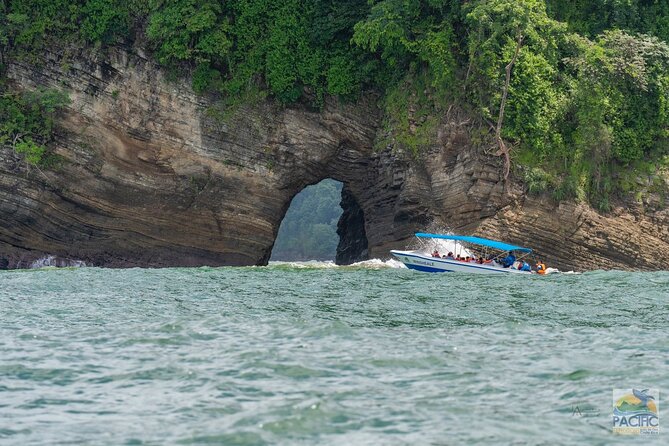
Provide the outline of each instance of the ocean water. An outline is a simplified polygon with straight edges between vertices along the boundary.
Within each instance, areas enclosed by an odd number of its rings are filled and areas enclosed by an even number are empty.
[[[113,270],[90,268],[0,272],[0,444],[156,444],[414,445],[419,444],[669,444],[669,433],[662,431],[658,437],[637,440],[612,435],[612,388],[659,388],[660,426],[669,426],[664,404],[669,387],[669,273],[597,272],[540,277],[514,276],[433,275],[395,268],[377,261],[351,267],[335,267],[325,264],[278,264],[256,268],[141,269]]]

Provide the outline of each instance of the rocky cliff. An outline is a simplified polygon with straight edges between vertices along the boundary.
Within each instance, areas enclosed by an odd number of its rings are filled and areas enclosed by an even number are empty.
[[[551,266],[581,270],[599,268],[662,269],[669,260],[669,212],[658,205],[654,211],[638,206],[617,208],[609,215],[601,215],[584,205],[527,196],[518,181],[502,181],[502,163],[471,142],[472,125],[458,113],[445,117],[439,137],[416,158],[391,147],[379,151],[373,149],[381,118],[374,96],[367,96],[352,104],[328,100],[320,111],[301,103],[284,109],[268,100],[232,110],[221,110],[216,99],[195,95],[184,82],[170,81],[141,49],[111,48],[103,53],[82,53],[65,61],[62,51],[47,52],[38,63],[10,62],[7,73],[15,89],[50,87],[66,90],[73,102],[61,117],[53,151],[63,159],[57,167],[41,171],[27,166],[10,148],[0,148],[0,268],[24,267],[49,254],[64,263],[70,259],[105,267],[136,266],[261,265],[267,262],[281,221],[293,197],[306,186],[328,177],[344,182],[344,212],[338,231],[341,237],[338,259],[343,264],[367,257],[387,257],[389,249],[410,244],[413,232],[429,225],[531,245]]]

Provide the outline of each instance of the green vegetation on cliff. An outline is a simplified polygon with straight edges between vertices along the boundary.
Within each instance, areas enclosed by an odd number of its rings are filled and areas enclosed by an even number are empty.
[[[384,138],[378,143],[415,151],[435,141],[437,126],[445,117],[449,104],[456,103],[481,121],[484,141],[496,145],[491,152],[511,157],[532,192],[553,191],[556,198],[579,198],[607,210],[610,195],[631,191],[640,173],[652,179],[656,170],[667,164],[669,150],[669,3],[663,0],[341,0],[78,0],[0,0],[0,64],[10,57],[30,58],[56,38],[65,43],[98,46],[138,39],[152,50],[157,60],[178,75],[191,77],[195,91],[220,94],[224,98],[240,98],[260,90],[285,104],[305,99],[319,106],[327,94],[351,98],[370,89],[382,92],[386,111]]]
[[[6,145],[11,147],[22,156],[29,165],[47,167],[54,161],[54,157],[48,153],[46,145],[53,140],[54,118],[58,111],[69,103],[69,99],[65,93],[55,90],[39,90],[32,92],[22,93],[4,92],[0,91],[0,146]]]

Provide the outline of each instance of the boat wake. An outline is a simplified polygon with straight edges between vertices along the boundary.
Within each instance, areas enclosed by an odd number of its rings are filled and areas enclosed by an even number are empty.
[[[406,266],[401,262],[394,259],[383,260],[379,259],[372,259],[364,261],[358,262],[348,266],[354,268],[380,269],[389,268],[406,269]]]

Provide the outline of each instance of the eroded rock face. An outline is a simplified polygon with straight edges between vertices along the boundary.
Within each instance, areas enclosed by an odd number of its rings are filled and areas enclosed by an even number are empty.
[[[370,182],[382,185],[383,166],[372,160],[372,145],[378,119],[373,97],[355,104],[328,103],[321,112],[301,105],[286,109],[267,102],[232,112],[224,119],[213,117],[230,111],[216,109],[216,101],[195,95],[185,84],[167,82],[162,71],[138,50],[128,51],[116,47],[103,56],[92,54],[73,59],[65,66],[61,53],[47,53],[39,66],[14,61],[7,72],[16,88],[31,89],[45,87],[68,90],[72,103],[60,120],[54,151],[64,159],[59,168],[41,172],[27,167],[8,147],[0,151],[0,213],[4,219],[0,234],[0,256],[9,267],[24,267],[47,255],[82,260],[88,264],[104,266],[252,265],[267,263],[281,221],[294,195],[308,185],[329,177],[345,182],[363,205],[372,208],[377,198],[368,192]]]
[[[345,187],[342,189],[342,199],[340,203],[343,212],[338,222],[337,229],[337,233],[340,238],[337,249],[336,258],[337,265],[349,265],[361,261],[369,259],[368,243],[365,228],[365,220],[364,213],[357,202],[353,194]]]
[[[427,205],[425,212],[434,226],[451,229],[454,233],[473,234],[531,247],[535,250],[529,260],[544,260],[548,265],[565,271],[572,270],[582,271],[599,269],[666,270],[669,263],[669,210],[657,201],[654,206],[643,206],[633,202],[619,204],[609,215],[602,215],[586,205],[569,202],[558,203],[546,197],[533,197],[526,194],[522,184],[512,179],[505,183],[501,178],[501,161],[486,154],[472,143],[472,128],[464,117],[455,116],[441,128],[439,145],[427,150],[419,164],[423,169],[415,168],[403,186],[415,191],[426,191],[418,201]],[[410,177],[414,185],[407,184]]]
[[[373,96],[351,105],[330,100],[320,112],[300,104],[284,109],[268,101],[232,111],[218,109],[214,99],[195,95],[184,82],[169,82],[163,73],[140,49],[111,48],[103,55],[83,54],[65,61],[61,52],[46,53],[40,65],[12,62],[7,73],[16,88],[54,87],[69,91],[72,103],[60,119],[54,151],[64,159],[58,168],[41,171],[30,169],[8,148],[0,148],[0,268],[25,267],[46,256],[100,266],[117,267],[139,266],[260,265],[267,263],[280,223],[293,197],[306,186],[329,177],[343,182],[351,204],[342,219],[339,259],[343,264],[366,257],[361,243],[367,239],[367,257],[388,257],[388,249],[405,247],[414,232],[430,224],[534,246],[550,265],[573,269],[608,267],[648,269],[665,268],[669,251],[666,211],[644,212],[621,211],[604,217],[584,206],[525,197],[519,184],[500,180],[501,162],[473,146],[467,118],[446,116],[439,139],[416,160],[391,147],[378,152],[372,149],[381,118]]]

